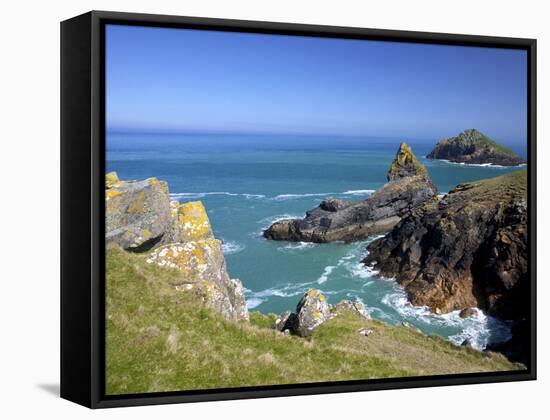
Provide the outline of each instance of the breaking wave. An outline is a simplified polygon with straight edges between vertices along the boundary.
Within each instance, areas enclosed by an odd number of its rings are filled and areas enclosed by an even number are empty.
[[[221,191],[223,192],[199,192],[177,193],[169,193],[170,198],[177,199],[198,199],[203,198],[207,196],[219,195],[234,196],[241,196],[247,199],[258,199],[265,198],[265,195],[259,194],[239,193],[235,193],[227,192]]]
[[[358,196],[365,195],[369,195],[375,192],[377,190],[369,189],[365,189],[363,190],[351,190],[340,193],[343,195],[349,195]]]
[[[474,167],[482,167],[499,169],[514,168],[518,168],[525,167],[528,165],[526,163],[522,164],[513,166],[495,165],[497,164],[487,163],[479,164],[460,162],[453,162],[449,160],[445,159],[438,159],[441,161],[449,164],[456,165]]]
[[[243,250],[245,247],[237,242],[233,241],[223,241],[221,246],[223,254],[225,255],[229,255],[237,253]]]
[[[485,349],[488,344],[506,341],[511,337],[511,330],[508,322],[498,320],[478,310],[476,315],[468,318],[461,318],[458,310],[444,314],[434,314],[427,306],[414,306],[408,300],[405,291],[395,284],[393,292],[387,294],[383,297],[381,303],[395,310],[401,317],[410,322],[422,330],[429,326],[433,329],[434,327],[459,329],[459,332],[448,336],[449,340],[457,345],[461,345],[467,338],[473,347],[479,350]]]
[[[317,244],[310,242],[290,242],[285,245],[277,248],[278,251],[286,252],[290,251],[299,250],[309,249],[315,247]]]
[[[303,198],[308,197],[325,196],[334,195],[335,193],[330,192],[328,193],[314,193],[292,194],[281,194],[271,198],[272,200],[279,201],[280,201]]]
[[[328,279],[328,277],[336,267],[337,266],[330,266],[330,265],[326,267],[325,268],[321,276],[317,279],[317,283],[320,284],[321,284],[327,281]]]

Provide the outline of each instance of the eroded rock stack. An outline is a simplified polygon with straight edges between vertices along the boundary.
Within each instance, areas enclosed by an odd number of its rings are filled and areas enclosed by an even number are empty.
[[[388,172],[388,182],[365,200],[356,203],[330,198],[324,199],[318,207],[308,211],[304,219],[288,219],[273,223],[263,234],[266,239],[277,240],[313,242],[321,243],[325,242],[342,241],[348,242],[367,239],[370,235],[388,232],[397,224],[402,217],[416,207],[436,196],[437,190],[430,178],[426,169],[417,159],[410,148],[402,142]]]
[[[120,181],[114,172],[106,175],[106,243],[116,244],[125,249],[134,252],[149,252],[147,262],[158,266],[181,271],[181,277],[174,286],[178,290],[196,292],[204,303],[222,314],[225,318],[234,320],[249,319],[244,296],[244,290],[240,281],[229,277],[221,247],[221,242],[214,237],[206,211],[201,201],[181,203],[169,200],[168,183],[152,178],[142,181]]]

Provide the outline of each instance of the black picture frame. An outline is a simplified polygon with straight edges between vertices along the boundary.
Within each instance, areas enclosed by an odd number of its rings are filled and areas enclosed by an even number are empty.
[[[536,39],[525,39],[327,26],[112,12],[94,11],[61,22],[61,397],[91,408],[96,408],[297,395],[470,384],[531,380],[536,379]],[[105,113],[104,28],[109,23],[150,26],[310,36],[501,48],[526,50],[528,62],[528,200],[529,216],[528,220],[531,298],[531,363],[526,371],[446,375],[421,377],[254,387],[110,396],[105,396],[105,339],[104,335],[105,245],[104,231],[105,139]]]

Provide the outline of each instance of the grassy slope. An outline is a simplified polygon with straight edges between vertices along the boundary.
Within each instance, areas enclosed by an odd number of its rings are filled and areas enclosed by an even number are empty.
[[[486,136],[482,134],[481,137],[482,142],[486,143],[495,150],[504,154],[516,157],[517,155],[514,151],[507,147],[500,144]]]
[[[215,313],[197,305],[197,299],[189,292],[178,292],[169,284],[180,275],[176,272],[147,265],[144,256],[132,254],[113,248],[107,251],[106,389],[108,394],[116,394],[306,382],[360,379],[468,372],[508,370],[517,368],[499,354],[483,354],[474,350],[459,348],[437,337],[427,337],[404,327],[394,327],[375,321],[366,321],[351,313],[344,313],[320,327],[310,339],[282,335],[268,328],[273,324],[273,316],[266,316],[256,312],[251,314],[251,322],[229,323]],[[364,326],[370,327],[374,332],[368,337],[357,335],[357,329]]]
[[[476,196],[476,200],[492,200],[505,201],[514,198],[520,197],[527,198],[527,170],[523,169],[495,177],[467,183],[465,184],[474,186],[470,193]]]

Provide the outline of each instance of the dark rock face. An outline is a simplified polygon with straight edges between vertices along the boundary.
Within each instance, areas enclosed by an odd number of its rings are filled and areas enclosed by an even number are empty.
[[[465,318],[469,318],[477,315],[478,311],[477,308],[465,308],[460,311],[459,316],[464,319]]]
[[[337,199],[330,197],[325,199],[320,203],[319,207],[323,210],[330,212],[335,212],[351,206],[353,203],[348,201]]]
[[[461,133],[457,136],[441,140],[427,156],[430,159],[443,159],[458,163],[477,164],[489,164],[505,166],[516,166],[527,162],[511,150],[497,143],[475,129],[468,129]]]
[[[271,225],[263,234],[265,238],[273,240],[299,241],[320,243],[338,241],[348,242],[367,239],[370,235],[387,232],[398,223],[400,219],[414,208],[433,198],[437,192],[436,188],[430,179],[424,166],[419,163],[411,150],[406,144],[402,144],[399,149],[388,173],[389,182],[375,192],[367,199],[357,203],[352,203],[327,197],[318,207],[307,212],[305,219],[291,219],[279,221]]]
[[[530,342],[530,323],[526,318],[515,323],[512,328],[512,338],[504,343],[492,344],[487,347],[485,351],[495,351],[504,354],[509,360],[519,362],[529,367],[531,363],[531,357],[529,344]]]
[[[415,305],[427,305],[435,311],[445,312],[474,307],[478,307],[504,319],[518,320],[527,317],[529,310],[529,295],[527,237],[526,171],[519,171],[504,176],[466,184],[459,185],[442,199],[429,202],[412,211],[385,237],[373,242],[368,248],[369,254],[363,262],[374,267],[382,276],[395,278],[407,291],[410,301]]]

